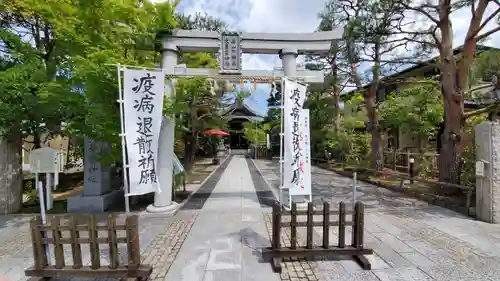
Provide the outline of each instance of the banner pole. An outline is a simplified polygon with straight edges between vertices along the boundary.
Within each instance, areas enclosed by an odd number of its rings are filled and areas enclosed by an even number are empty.
[[[124,100],[121,82],[121,69],[120,64],[117,64],[117,73],[119,93],[119,97],[118,102],[120,106],[121,135],[122,157],[122,162],[123,168],[122,166],[123,171],[122,171],[124,183],[124,193],[125,207],[126,213],[130,213],[130,201],[128,195],[129,191],[128,174],[128,165],[126,149],[125,130],[124,102]]]
[[[284,177],[283,173],[284,167],[284,154],[284,120],[283,116],[284,112],[284,95],[285,91],[284,86],[284,79],[282,79],[281,82],[281,87],[280,108],[280,113],[281,111],[280,118],[280,162],[279,160],[280,168],[280,180],[279,197],[280,205],[282,208],[283,204],[283,191]]]

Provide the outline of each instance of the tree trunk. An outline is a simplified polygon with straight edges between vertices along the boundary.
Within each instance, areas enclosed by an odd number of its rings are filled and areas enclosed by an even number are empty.
[[[0,214],[8,214],[20,211],[22,206],[23,184],[22,161],[22,144],[21,139],[14,139],[0,138]]]
[[[459,162],[462,145],[461,138],[462,140],[462,115],[463,103],[461,100],[461,96],[453,92],[453,89],[448,89],[443,80],[443,88],[444,114],[444,131],[441,137],[441,148],[439,160],[439,167],[440,181],[460,184]]]
[[[376,112],[376,87],[370,87],[365,95],[365,99],[367,114],[369,122],[367,128],[371,135],[371,168],[378,171],[382,170],[384,166],[383,156],[382,142],[381,140],[382,136],[381,131]]]
[[[381,138],[382,134],[377,114],[377,93],[379,86],[381,63],[380,65],[381,55],[380,51],[381,49],[381,45],[380,38],[378,38],[374,46],[374,64],[372,68],[372,74],[373,78],[370,86],[365,95],[365,100],[369,125],[369,130],[372,136],[371,143],[371,168],[377,171],[383,170],[384,166],[384,159],[383,148]]]
[[[334,94],[333,92],[334,98],[334,131],[335,135],[337,135],[340,127],[340,114],[339,97],[340,95],[337,84],[334,88]]]
[[[382,138],[380,130],[376,129],[371,131],[371,145],[372,149],[371,154],[371,169],[379,171],[383,170],[384,166],[382,143],[381,138]]]
[[[334,83],[333,86],[334,108],[334,132],[337,136],[340,126],[340,108],[339,104],[340,100],[339,77],[337,64],[336,64],[338,52],[338,45],[335,39],[332,43],[332,57],[330,63],[332,71],[331,75]],[[333,24],[332,29],[333,31]]]
[[[195,162],[195,158],[197,147],[197,136],[190,135],[186,135],[185,140],[185,155],[184,164],[186,171],[190,172]]]
[[[444,131],[441,137],[441,148],[439,160],[439,177],[440,181],[460,184],[459,162],[462,144],[463,96],[460,83],[456,60],[453,53],[453,35],[451,23],[448,12],[442,10],[440,16],[440,23],[439,28],[441,32],[440,57],[440,64],[442,92],[444,109]],[[446,193],[453,192],[453,189],[443,187],[442,190]]]
[[[193,166],[195,161],[195,157],[198,145],[198,128],[197,130],[198,122],[198,109],[196,106],[196,100],[194,96],[193,99],[190,103],[190,108],[188,118],[188,123],[191,128],[189,133],[185,137],[185,155],[184,164],[186,171],[190,172]]]
[[[36,130],[33,134],[33,145],[32,150],[41,148],[42,141],[41,138],[40,133],[38,131],[40,130]]]

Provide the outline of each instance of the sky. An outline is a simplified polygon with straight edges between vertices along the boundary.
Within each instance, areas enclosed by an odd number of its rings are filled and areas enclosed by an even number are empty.
[[[228,24],[231,30],[249,32],[272,32],[291,33],[314,32],[318,26],[319,22],[318,13],[324,9],[325,0],[182,0],[176,10],[184,14],[206,13],[219,18]],[[243,69],[255,69],[272,70],[275,66],[280,68],[281,62],[277,55],[243,55]],[[452,24],[454,35],[454,47],[460,46],[463,42],[470,20],[470,9],[466,8],[452,14]],[[267,109],[266,100],[269,95],[269,85],[258,85],[257,88],[245,102],[251,107],[263,115]],[[484,45],[500,48],[500,32],[496,32]],[[495,11],[496,5],[491,2],[486,11],[486,15]],[[150,0],[154,2],[160,2],[166,0]]]

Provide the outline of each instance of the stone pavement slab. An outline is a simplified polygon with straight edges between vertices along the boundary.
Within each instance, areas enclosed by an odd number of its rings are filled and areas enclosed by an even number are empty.
[[[263,211],[269,211],[269,208],[262,208],[246,160],[239,156],[234,156],[228,163],[222,175],[213,174],[220,177],[204,204],[199,213],[198,217],[164,280],[182,280],[197,281],[218,280],[222,281],[279,280],[279,276],[273,273],[270,264],[260,262],[260,248],[270,245],[262,215]],[[189,212],[189,210],[182,210],[181,212]]]

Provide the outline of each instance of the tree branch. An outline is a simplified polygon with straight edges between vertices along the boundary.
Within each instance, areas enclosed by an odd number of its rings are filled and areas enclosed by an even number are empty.
[[[489,16],[483,22],[475,32],[474,36],[478,34],[491,20],[495,18],[495,17],[500,11],[500,9],[498,9]]]
[[[438,30],[438,25],[436,25],[433,30],[431,35],[432,35],[433,38],[438,49],[441,49],[442,45],[441,41],[436,34],[437,28]]]
[[[403,7],[409,10],[418,12],[424,15],[430,20],[436,24],[439,24],[440,22],[439,20],[432,16],[429,12],[425,11],[425,8],[429,8],[428,5],[422,5],[418,7],[413,7],[408,4],[404,3],[405,2],[400,2]]]
[[[465,112],[463,114],[463,118],[464,120],[473,116],[474,116],[491,111],[492,110],[499,106],[500,106],[500,102],[498,101],[494,103],[482,108],[476,110]]]
[[[495,27],[495,28],[488,31],[482,34],[477,36],[475,40],[476,40],[476,42],[481,40],[499,31],[500,31],[500,26],[499,26]]]

